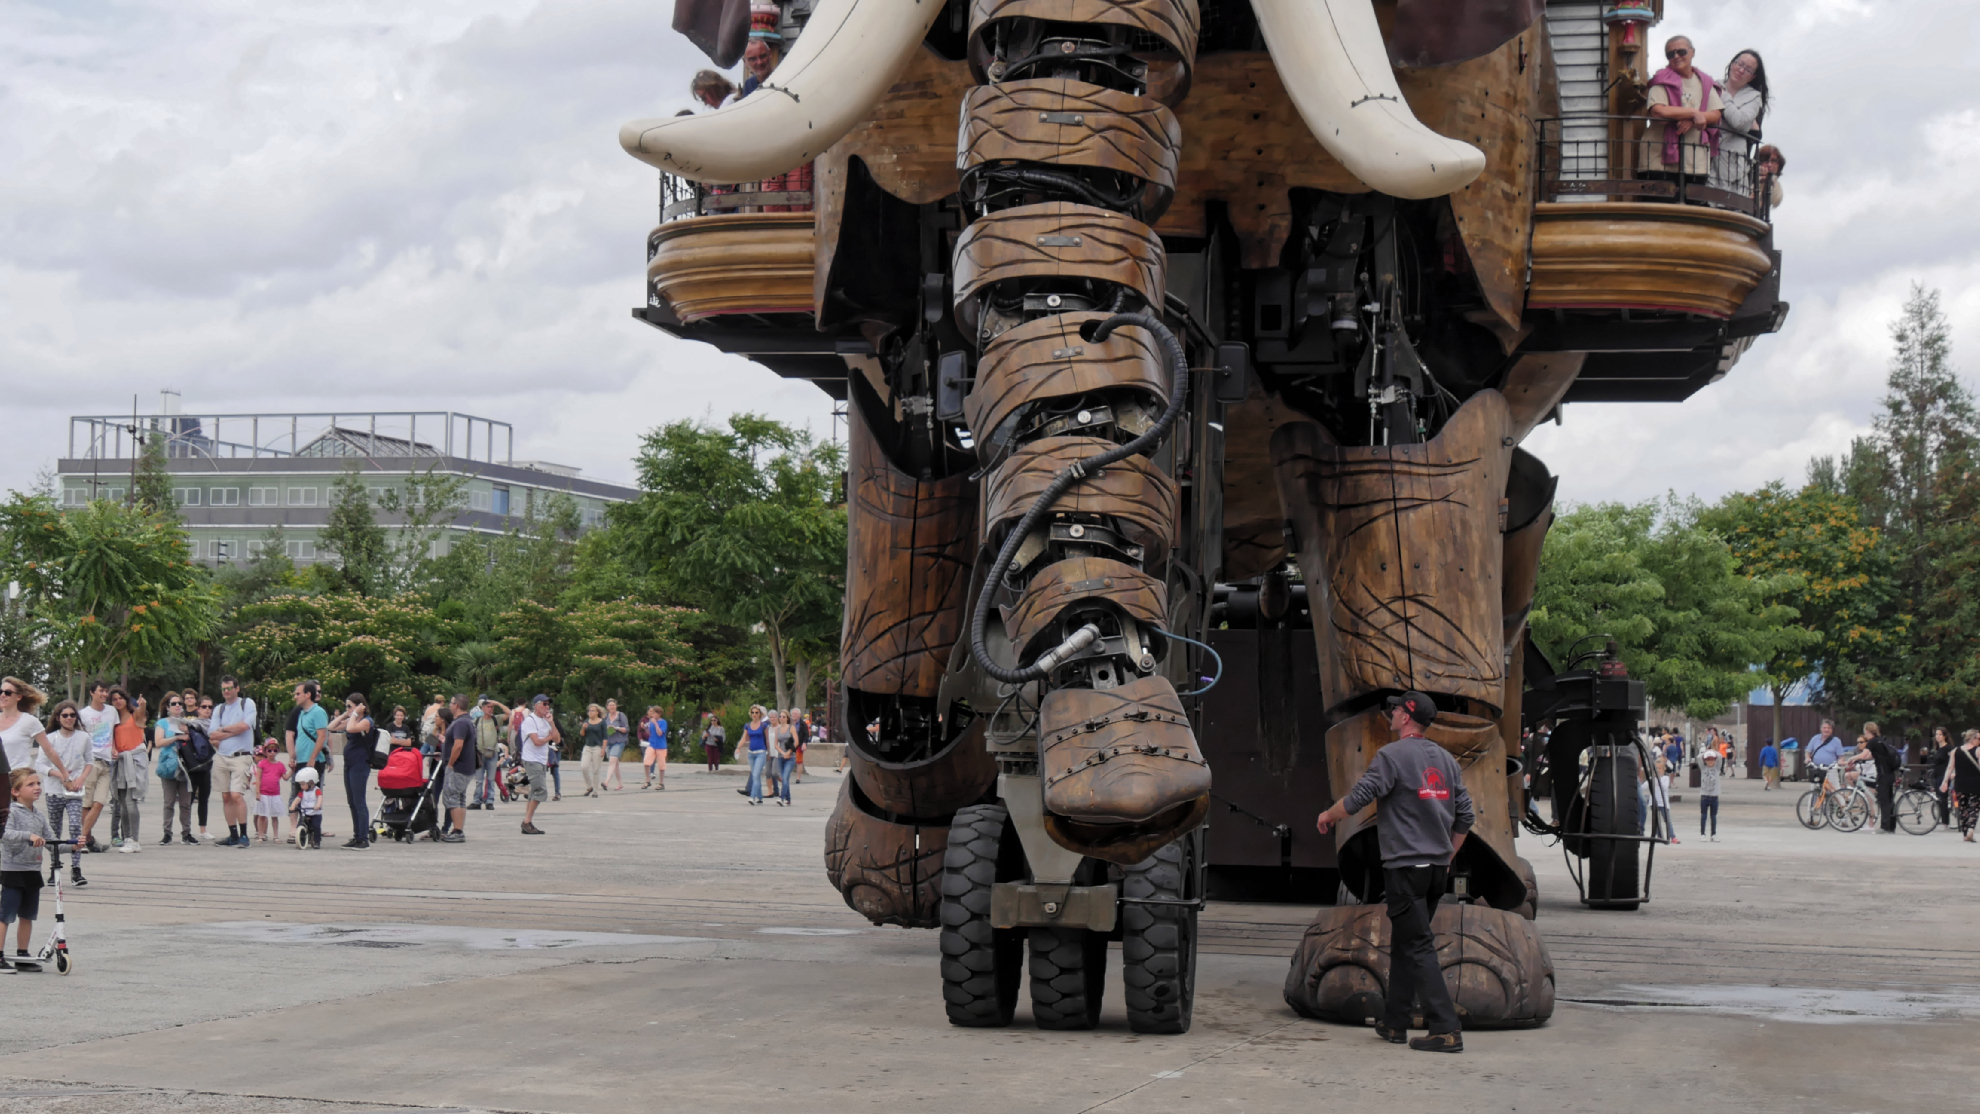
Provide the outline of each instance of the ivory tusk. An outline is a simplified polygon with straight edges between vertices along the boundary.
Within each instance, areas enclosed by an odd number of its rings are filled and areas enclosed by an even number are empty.
[[[1377,191],[1402,198],[1421,199],[1451,194],[1473,180],[1484,169],[1485,157],[1475,146],[1434,133],[1415,117],[1398,87],[1370,0],[1253,0],[1253,7],[1274,64],[1303,120],[1323,146],[1357,177]]]
[[[944,7],[943,0],[825,0],[817,6],[795,45],[761,88],[739,102],[699,115],[636,120],[621,126],[620,143],[630,155],[663,170],[700,182],[734,184],[778,175],[817,157],[851,130],[889,89]]]

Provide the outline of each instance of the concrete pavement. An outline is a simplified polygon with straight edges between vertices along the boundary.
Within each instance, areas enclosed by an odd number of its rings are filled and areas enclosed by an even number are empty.
[[[1557,849],[1521,838],[1543,886],[1539,923],[1558,968],[1560,1009],[1543,1030],[1469,1034],[1463,1057],[1422,1056],[1379,1043],[1368,1031],[1299,1020],[1279,998],[1287,960],[1311,909],[1220,903],[1207,910],[1195,1029],[1177,1038],[1128,1033],[1114,967],[1100,1031],[1066,1034],[1031,1029],[1026,1006],[1008,1031],[957,1031],[942,1020],[933,933],[871,927],[848,910],[824,881],[818,845],[838,781],[817,774],[798,787],[796,808],[744,807],[734,779],[675,768],[666,793],[631,791],[543,806],[540,838],[519,835],[520,807],[468,814],[469,843],[300,852],[278,844],[243,850],[179,846],[85,859],[92,885],[69,900],[77,973],[9,978],[11,1025],[0,1029],[0,1112],[436,1110],[587,1112],[670,1106],[723,1111],[924,1108],[948,1111],[1275,1111],[1350,1104],[1357,1110],[1919,1110],[1967,1104],[1980,1078],[1966,1030],[1980,1013],[1980,941],[1974,940],[1976,847],[1944,833],[1921,837],[1803,831],[1791,818],[1796,787],[1764,795],[1755,782],[1728,782],[1719,843],[1695,842],[1696,800],[1677,805],[1681,846],[1658,849],[1651,903],[1634,915],[1582,910]]]

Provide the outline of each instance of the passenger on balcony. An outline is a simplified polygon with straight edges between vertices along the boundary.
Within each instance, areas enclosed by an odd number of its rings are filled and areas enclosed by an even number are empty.
[[[775,6],[752,7],[750,39],[743,56],[746,74],[742,87],[735,95],[736,101],[746,97],[764,85],[780,61],[781,34],[777,31],[779,12]],[[806,163],[783,174],[764,179],[756,186],[763,193],[808,192],[812,188],[813,165]],[[761,207],[762,212],[808,211],[813,207],[808,203],[793,205],[769,205]],[[753,207],[742,211],[760,211]]]
[[[1756,172],[1762,195],[1768,198],[1768,209],[1777,208],[1783,202],[1783,189],[1780,180],[1785,164],[1783,155],[1776,146],[1770,144],[1760,146],[1756,154],[1757,165]]]
[[[1715,82],[1704,71],[1694,68],[1695,51],[1689,39],[1677,35],[1666,42],[1666,57],[1670,64],[1653,75],[1648,92],[1650,124],[1646,136],[1644,177],[1672,182],[1678,186],[1678,199],[1682,198],[1685,185],[1703,185],[1711,173],[1719,145],[1718,125],[1724,107]]]
[[[695,73],[690,86],[691,94],[698,103],[710,109],[719,108],[735,93],[736,87],[730,79],[716,70],[704,69]]]
[[[1757,51],[1749,50],[1740,51],[1729,64],[1721,91],[1724,106],[1720,150],[1716,160],[1713,185],[1747,196],[1759,196],[1755,190],[1753,152],[1759,143],[1769,102],[1768,86],[1763,62]]]

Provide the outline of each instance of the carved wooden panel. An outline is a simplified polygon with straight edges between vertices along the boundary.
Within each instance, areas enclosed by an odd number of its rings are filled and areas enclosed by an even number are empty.
[[[1020,651],[1029,656],[1029,643],[1065,608],[1081,600],[1106,600],[1147,627],[1164,627],[1167,621],[1167,590],[1163,582],[1122,562],[1098,557],[1080,557],[1054,562],[1032,578],[1018,604],[1004,611],[1005,628]]]
[[[868,753],[864,730],[851,731],[850,768],[862,792],[876,807],[901,816],[924,817],[946,816],[981,799],[996,781],[996,763],[984,744],[989,718],[979,716],[970,727],[929,758],[905,763],[879,761]]]
[[[1544,943],[1530,920],[1514,912],[1463,904],[1446,897],[1431,919],[1437,959],[1464,1028],[1519,1028],[1539,1025],[1551,1017],[1556,999],[1555,971]],[[1356,1025],[1384,1016],[1391,929],[1385,905],[1342,905],[1322,908],[1304,935],[1292,961],[1283,992],[1286,1002],[1302,1016]]]
[[[1047,827],[1061,844],[1116,863],[1134,864],[1199,823],[1207,808],[1212,779],[1174,686],[1165,677],[1149,676],[1126,682],[1113,689],[1057,689],[1043,697],[1039,713],[1040,763],[1046,811],[1055,823]]]
[[[978,366],[976,382],[965,402],[965,413],[980,453],[989,452],[988,439],[1019,406],[1039,400],[1075,396],[1106,388],[1143,389],[1166,407],[1171,381],[1153,337],[1144,329],[1128,327],[1117,329],[1101,342],[1085,341],[1077,331],[1083,323],[1107,319],[1106,313],[1070,313],[1040,317],[1003,332],[986,347]]]
[[[650,237],[654,250],[647,274],[655,290],[684,323],[726,313],[809,312],[813,309],[814,249],[813,215],[809,213],[746,213],[682,218],[660,226]]]
[[[841,892],[848,906],[875,923],[915,928],[938,928],[941,872],[948,834],[948,821],[923,826],[897,823],[874,814],[857,800],[854,780],[846,779],[825,831],[824,854],[829,882]]]
[[[1049,202],[1004,210],[981,217],[966,228],[956,243],[953,272],[955,308],[973,328],[975,294],[989,285],[1011,279],[1040,278],[1074,278],[1100,280],[1129,287],[1150,304],[1161,305],[1165,288],[1166,255],[1161,242],[1150,227],[1123,215],[1095,207],[1064,202]]]
[[[1694,312],[1718,318],[1729,317],[1773,267],[1772,257],[1759,246],[1769,226],[1744,214],[1700,206],[1633,202],[1549,203],[1538,205],[1533,234],[1533,261],[1529,308],[1636,308]]]
[[[1157,101],[1071,79],[1044,79],[976,87],[965,94],[956,156],[959,172],[986,163],[1017,161],[1105,170],[1133,175],[1157,187],[1149,209],[1151,217],[1165,209],[1175,184],[1182,134],[1174,113]]]
[[[849,408],[849,471],[847,604],[842,641],[844,685],[864,691],[935,697],[952,646],[962,633],[969,577],[976,550],[977,488],[965,473],[926,482],[895,469],[860,418],[857,406]]]
[[[1283,529],[1286,517],[1274,475],[1270,449],[1273,433],[1282,425],[1309,419],[1286,405],[1277,394],[1267,394],[1254,375],[1245,402],[1226,407],[1223,471],[1223,571],[1217,579],[1229,582],[1257,576],[1279,565],[1288,553]]]
[[[1331,706],[1373,692],[1411,690],[1463,696],[1495,708],[1503,692],[1500,501],[1512,451],[1505,399],[1490,389],[1476,393],[1428,444],[1349,448],[1330,443],[1316,424],[1295,422],[1274,433],[1272,449],[1282,500],[1299,538],[1299,559],[1309,590],[1322,658],[1322,682]]]
[[[1053,505],[1053,512],[1111,516],[1120,523],[1130,543],[1145,547],[1144,566],[1160,565],[1174,541],[1178,515],[1178,489],[1173,479],[1159,471],[1146,457],[1132,456],[1073,484]],[[1023,515],[1065,467],[1113,448],[1113,443],[1099,438],[1053,437],[1030,442],[1015,452],[989,476],[984,495],[984,526],[987,530]]]
[[[1502,542],[1502,619],[1506,649],[1511,651],[1519,634],[1524,628],[1537,586],[1538,563],[1547,532],[1553,520],[1553,514],[1550,508],[1524,527],[1505,535]]]
[[[1588,355],[1585,351],[1559,353],[1530,353],[1519,356],[1508,371],[1500,389],[1507,399],[1512,427],[1509,434],[1517,445],[1555,408],[1579,375]]]
[[[970,15],[970,33],[973,39],[991,22],[1004,19],[1025,18],[1052,22],[1124,25],[1147,33],[1167,42],[1183,59],[1194,59],[1199,33],[1199,11],[1195,0],[973,0]]]

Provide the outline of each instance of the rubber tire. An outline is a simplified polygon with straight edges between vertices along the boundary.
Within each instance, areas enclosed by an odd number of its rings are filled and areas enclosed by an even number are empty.
[[[1635,763],[1606,757],[1592,759],[1589,788],[1588,831],[1592,834],[1617,834],[1635,837],[1641,832]],[[1587,845],[1586,887],[1589,900],[1607,900],[1615,896],[1640,894],[1638,844],[1624,840],[1588,840]],[[1638,910],[1640,902],[1629,901],[1597,908],[1624,911]]]
[[[59,975],[68,975],[73,968],[73,962],[67,952],[58,952],[54,962]]]
[[[1838,793],[1831,796],[1826,807],[1830,825],[1840,832],[1852,833],[1862,829],[1871,818],[1872,809],[1866,794],[1856,791]]]
[[[1796,815],[1799,822],[1808,830],[1819,830],[1829,823],[1825,801],[1821,808],[1816,805],[1819,792],[1819,787],[1806,791],[1798,800],[1796,806]]]
[[[1936,797],[1924,790],[1912,789],[1905,792],[1896,799],[1895,806],[1898,827],[1909,834],[1922,836],[1928,834],[1938,826]]]
[[[1121,907],[1123,969],[1122,978],[1130,1028],[1136,1033],[1177,1034],[1188,1032],[1192,1023],[1198,941],[1198,909],[1185,907],[1140,905],[1124,902]],[[1192,833],[1158,850],[1152,857],[1124,871],[1122,897],[1173,900],[1197,899],[1202,848],[1200,833]]]
[[[1104,991],[1107,950],[1107,935],[1086,929],[1033,927],[1028,930],[1030,953],[1030,992],[1034,1021],[1039,1029],[1061,1031],[1094,1029],[1098,1024]]]
[[[962,1027],[1003,1027],[1011,1024],[1017,1004],[1025,935],[1022,929],[997,930],[990,923],[991,886],[997,881],[1007,839],[1015,842],[1007,812],[1000,804],[965,806],[952,819],[941,879],[940,928],[941,967],[945,1007],[950,1024]]]

